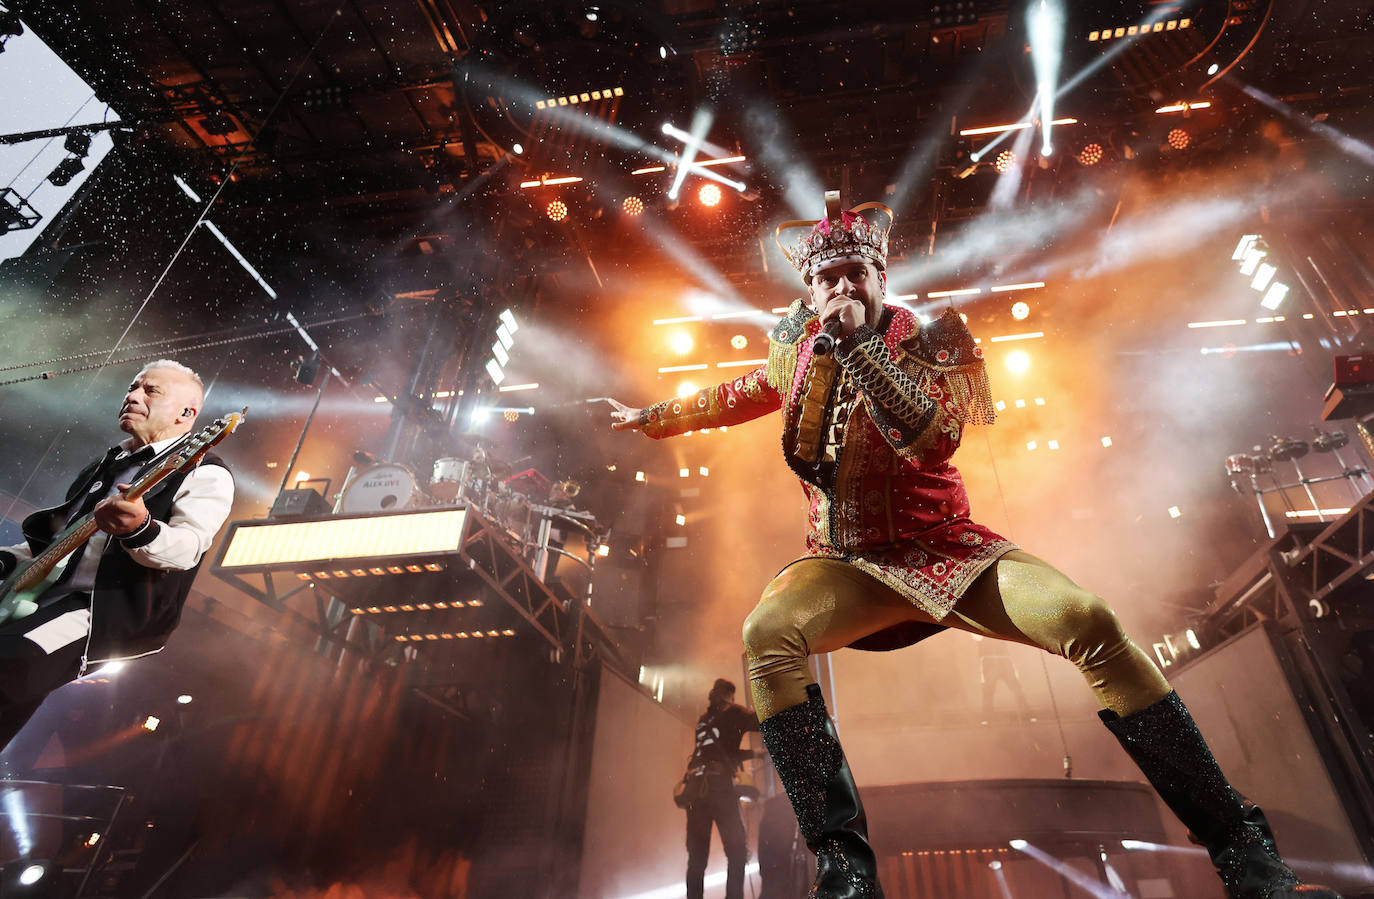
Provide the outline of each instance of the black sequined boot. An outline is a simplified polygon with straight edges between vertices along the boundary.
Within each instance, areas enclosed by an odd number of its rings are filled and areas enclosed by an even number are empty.
[[[808,701],[780,712],[760,722],[760,731],[797,818],[799,827],[808,847],[817,857],[817,878],[808,896],[812,899],[881,899],[882,892],[878,882],[876,857],[868,841],[865,814],[856,787],[818,686],[814,684],[807,686]]]
[[[1122,718],[1107,709],[1098,714],[1172,811],[1208,851],[1230,899],[1340,899],[1339,895],[1328,888],[1302,884],[1278,853],[1273,835],[1260,808],[1231,788],[1182,700],[1172,691],[1151,706]]]

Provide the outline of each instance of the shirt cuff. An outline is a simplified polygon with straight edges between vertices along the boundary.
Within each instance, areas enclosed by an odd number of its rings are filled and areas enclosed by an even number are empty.
[[[150,513],[143,523],[131,533],[124,535],[117,535],[116,538],[125,549],[138,549],[150,543],[160,534],[161,524],[152,518]]]

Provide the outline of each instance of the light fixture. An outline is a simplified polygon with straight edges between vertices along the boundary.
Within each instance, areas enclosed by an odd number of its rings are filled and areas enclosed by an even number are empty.
[[[150,732],[155,732],[160,724],[160,719],[155,716],[150,715],[145,718],[141,724],[142,727]]]
[[[182,694],[177,697],[177,703],[181,705],[185,705],[189,704],[193,701],[193,697],[189,694]]]
[[[1187,148],[1191,142],[1191,138],[1189,134],[1186,130],[1179,128],[1169,130],[1167,137],[1168,145],[1175,150],[1182,150]]]
[[[79,157],[84,157],[88,154],[91,142],[91,133],[84,131],[77,131],[67,135],[64,141],[64,149],[69,153]]]
[[[1258,291],[1264,291],[1269,285],[1277,271],[1277,267],[1267,263],[1261,263],[1257,268],[1256,272],[1251,282],[1251,287]]]
[[[1016,164],[1017,158],[1015,152],[1009,149],[1000,152],[996,158],[994,165],[996,170],[1000,174],[1005,174]]]
[[[633,217],[638,216],[644,211],[644,203],[638,196],[628,196],[622,202],[622,209],[625,214]]]
[[[698,390],[697,386],[692,381],[684,381],[679,384],[676,394],[678,398],[685,398],[694,395]]]
[[[739,350],[745,349],[748,345],[748,341],[747,337],[741,334],[737,334],[732,337],[730,341],[732,348]]]
[[[512,151],[517,155],[522,155],[524,150],[523,145],[517,142],[512,145]]]
[[[75,176],[84,170],[84,162],[82,158],[74,156],[69,156],[57,165],[48,176],[47,180],[55,186],[67,186]]]
[[[1022,375],[1029,371],[1031,364],[1031,359],[1030,354],[1023,350],[1015,350],[1007,354],[1004,361],[1009,372],[1016,375]]]
[[[556,200],[549,203],[546,208],[546,214],[549,219],[554,222],[560,222],[566,219],[569,213],[567,205],[561,201]]]
[[[1098,143],[1089,143],[1081,148],[1075,158],[1082,166],[1091,166],[1100,162],[1104,154],[1102,146]]]
[[[693,350],[695,343],[693,337],[688,333],[684,331],[673,332],[669,340],[669,345],[672,351],[679,355],[685,355]]]
[[[1279,308],[1289,291],[1289,286],[1281,282],[1275,282],[1268,289],[1261,301],[1261,305],[1266,308],[1272,310],[1276,310]]]
[[[718,205],[721,199],[722,195],[720,188],[714,184],[705,184],[698,190],[698,198],[700,203],[704,206],[709,208]]]
[[[1019,320],[1023,320],[1027,318],[1030,312],[1030,307],[1025,301],[1018,301],[1011,306],[1011,313],[1014,319]]]
[[[1245,234],[1241,238],[1231,257],[1233,261],[1239,261],[1243,260],[1246,254],[1260,237],[1258,234]]]

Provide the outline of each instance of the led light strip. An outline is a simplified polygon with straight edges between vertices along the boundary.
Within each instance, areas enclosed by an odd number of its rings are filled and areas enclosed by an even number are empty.
[[[1090,31],[1086,40],[1093,42],[1110,40],[1114,38],[1131,37],[1147,34],[1186,29],[1190,28],[1192,24],[1191,18],[1181,18],[1142,25],[1134,25]]]
[[[560,97],[551,98],[537,101],[535,105],[538,110],[562,106],[574,105],[607,99],[624,97],[624,89],[620,86],[610,89],[576,93]]]

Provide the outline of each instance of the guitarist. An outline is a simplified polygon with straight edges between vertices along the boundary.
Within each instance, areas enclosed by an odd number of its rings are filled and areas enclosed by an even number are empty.
[[[129,436],[85,468],[68,487],[63,505],[29,515],[23,522],[24,543],[0,549],[0,578],[47,546],[57,532],[89,512],[100,530],[83,546],[77,548],[34,599],[38,607],[32,614],[0,624],[0,749],[8,745],[49,693],[101,662],[139,657],[160,650],[179,621],[181,608],[203,556],[228,515],[233,499],[233,480],[222,460],[210,454],[191,472],[175,472],[132,502],[122,495],[149,461],[189,432],[203,402],[203,382],[195,372],[179,362],[164,360],[149,363],[133,380],[120,408],[118,425]]]

